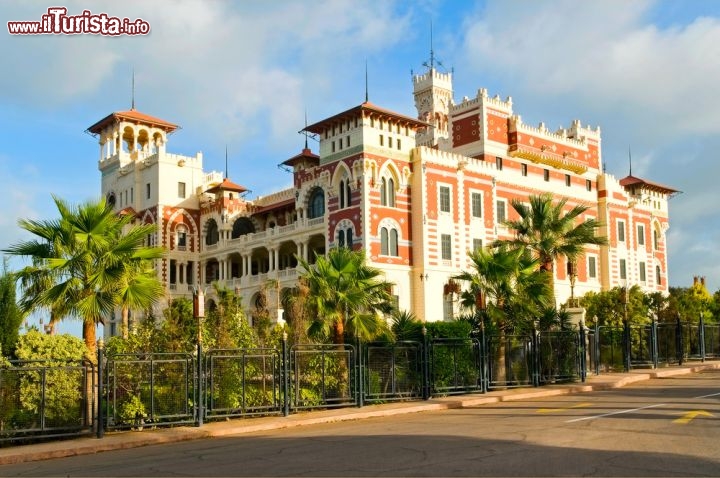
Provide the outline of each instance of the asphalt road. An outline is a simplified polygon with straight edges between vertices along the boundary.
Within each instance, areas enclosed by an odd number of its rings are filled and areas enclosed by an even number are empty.
[[[0,476],[422,476],[720,476],[720,370],[680,377],[653,380],[611,391],[586,393],[534,401],[500,403],[492,406],[420,413],[384,418],[301,427],[229,438],[216,438],[21,464],[0,466]]]

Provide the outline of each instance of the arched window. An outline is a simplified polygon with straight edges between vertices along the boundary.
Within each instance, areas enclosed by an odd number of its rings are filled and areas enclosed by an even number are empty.
[[[345,232],[346,232],[346,244],[349,249],[353,249],[353,232],[352,228],[347,228]]]
[[[388,241],[389,243],[389,238],[388,229],[384,227],[382,228],[381,229],[381,255],[388,255],[389,248]]]
[[[398,255],[398,233],[396,229],[391,229],[389,236],[389,255],[397,257]]]
[[[337,243],[338,247],[345,247],[345,231],[341,229],[339,229],[337,235]]]
[[[392,228],[383,227],[380,232],[381,242],[381,255],[397,257],[398,255],[398,233],[396,229]]]
[[[345,182],[345,191],[346,203],[346,207],[350,207],[352,205],[351,196],[350,180],[348,177]]]
[[[308,206],[308,218],[311,219],[321,217],[325,214],[325,203],[324,192],[321,188],[317,188],[312,191],[309,199]]]
[[[659,265],[656,265],[656,281],[657,285],[662,285],[661,269]]]
[[[205,241],[206,245],[213,245],[219,243],[219,232],[217,224],[214,219],[210,219],[207,224],[206,229],[206,239]]]
[[[345,180],[341,180],[340,182],[339,189],[339,208],[341,209],[345,207]]]
[[[394,181],[392,178],[388,178],[387,185],[387,206],[391,207],[395,207],[395,186]]]
[[[382,206],[395,207],[395,186],[393,178],[387,178],[383,177],[381,180],[381,190],[380,188],[381,204]]]
[[[178,226],[176,231],[177,237],[177,249],[183,251],[181,250],[186,250],[187,246],[187,228],[183,225]]]
[[[233,224],[233,230],[232,228],[231,238],[234,239],[247,234],[255,232],[254,223],[253,225],[252,220],[247,217],[241,217],[236,220]]]

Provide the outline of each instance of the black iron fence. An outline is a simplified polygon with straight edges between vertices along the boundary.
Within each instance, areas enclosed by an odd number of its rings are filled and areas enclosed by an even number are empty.
[[[0,442],[30,439],[39,436],[57,437],[88,434],[92,433],[95,416],[95,378],[97,374],[93,365],[87,362],[31,361],[12,361],[6,366],[0,367]]]
[[[284,340],[282,349],[221,349],[202,351],[201,347],[194,353],[148,353],[107,355],[99,349],[97,368],[90,363],[16,362],[0,368],[0,442],[14,440],[96,433],[100,438],[104,431],[180,425],[201,425],[205,421],[257,415],[285,415],[300,410],[354,406],[398,400],[428,399],[433,396],[478,393],[505,388],[535,386],[584,380],[588,369],[597,373],[659,366],[720,357],[720,326],[697,324],[652,324],[647,326],[597,327],[576,331],[534,332],[527,334],[484,334],[474,339],[424,339],[419,342],[371,343],[348,345],[296,345],[289,348]]]
[[[648,325],[633,326],[626,324],[622,327],[614,327],[598,326],[588,331],[588,351],[589,363],[596,374],[607,372],[626,371],[636,368],[653,368],[692,361],[703,361],[707,359],[720,357],[720,325],[706,325],[702,319],[697,324],[681,323],[678,319],[677,323],[661,323],[653,322]]]

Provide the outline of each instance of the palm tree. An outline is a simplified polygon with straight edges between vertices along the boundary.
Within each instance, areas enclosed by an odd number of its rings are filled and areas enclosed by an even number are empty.
[[[468,283],[470,287],[461,294],[461,303],[467,310],[476,307],[475,298],[479,292],[487,298],[485,314],[500,331],[505,332],[528,329],[530,323],[549,302],[551,297],[548,277],[538,270],[538,260],[533,258],[524,250],[511,248],[506,244],[499,244],[494,247],[484,248],[469,252],[473,270],[464,272],[454,277]]]
[[[454,278],[469,282],[469,289],[461,293],[461,304],[468,309],[476,308],[476,296],[482,293],[486,299],[486,308],[480,320],[485,321],[485,317],[490,318],[490,324],[496,332],[490,332],[498,337],[498,348],[493,352],[494,362],[492,373],[495,381],[509,381],[513,378],[512,363],[508,353],[512,346],[512,334],[529,332],[533,327],[535,319],[549,303],[551,298],[548,275],[538,270],[538,260],[534,258],[525,250],[518,248],[511,248],[508,244],[500,243],[495,246],[468,252],[474,270],[461,273]]]
[[[354,251],[347,248],[337,248],[332,250],[325,256],[318,256],[315,264],[311,265],[300,257],[299,261],[304,269],[302,276],[306,281],[309,289],[309,298],[316,313],[308,331],[311,336],[326,338],[332,336],[336,344],[344,344],[345,329],[349,327],[356,336],[366,339],[374,338],[383,329],[384,321],[379,320],[378,313],[390,313],[394,306],[390,292],[391,284],[381,278],[382,274],[380,270],[366,265],[363,251]]]
[[[142,246],[144,238],[155,229],[153,225],[131,226],[132,216],[117,216],[102,198],[99,202],[87,202],[73,208],[57,197],[52,197],[60,214],[60,219],[46,221],[20,220],[19,225],[37,238],[16,244],[4,251],[10,254],[31,258],[33,265],[18,272],[27,292],[22,302],[27,308],[46,307],[64,316],[80,318],[83,322],[83,335],[91,361],[95,355],[97,326],[118,307],[148,309],[160,296],[162,288],[158,286],[156,276],[148,272],[147,262],[162,257],[162,248]]]
[[[607,245],[607,237],[597,236],[596,232],[600,225],[596,219],[586,219],[578,223],[578,218],[590,208],[583,205],[577,205],[566,211],[567,197],[553,203],[553,194],[547,193],[539,195],[531,195],[527,204],[515,198],[510,202],[520,219],[504,221],[504,225],[515,232],[515,238],[508,240],[498,240],[495,244],[506,243],[515,248],[528,248],[539,261],[540,270],[549,274],[551,290],[554,296],[554,282],[553,265],[555,260],[562,256],[566,257],[572,265],[584,251],[586,245]]]

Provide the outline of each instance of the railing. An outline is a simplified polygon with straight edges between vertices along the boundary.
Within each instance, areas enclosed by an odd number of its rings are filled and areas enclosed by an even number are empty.
[[[20,440],[33,440],[87,434],[91,433],[95,415],[94,396],[96,372],[94,366],[89,362],[74,362],[43,360],[39,361],[10,361],[7,366],[0,367],[0,442]]]
[[[367,401],[412,400],[455,394],[481,393],[496,389],[585,380],[587,363],[597,370],[624,370],[623,366],[653,366],[676,353],[678,363],[692,356],[692,347],[686,347],[687,333],[698,335],[699,359],[717,355],[720,326],[699,324],[690,326],[679,324],[653,324],[649,327],[596,327],[585,334],[585,329],[523,334],[486,334],[482,328],[477,339],[448,339],[423,337],[423,342],[380,342],[337,345],[289,345],[283,338],[280,349],[224,349],[203,351],[199,344],[196,353],[139,353],[107,355],[99,348],[97,371],[90,363],[74,364],[44,362],[16,363],[0,368],[0,441],[44,439],[50,437],[91,433],[96,416],[98,438],[104,431],[193,424],[202,425],[203,421],[258,415],[283,415],[309,409],[361,406]],[[96,378],[98,385],[97,397],[93,392]]]

